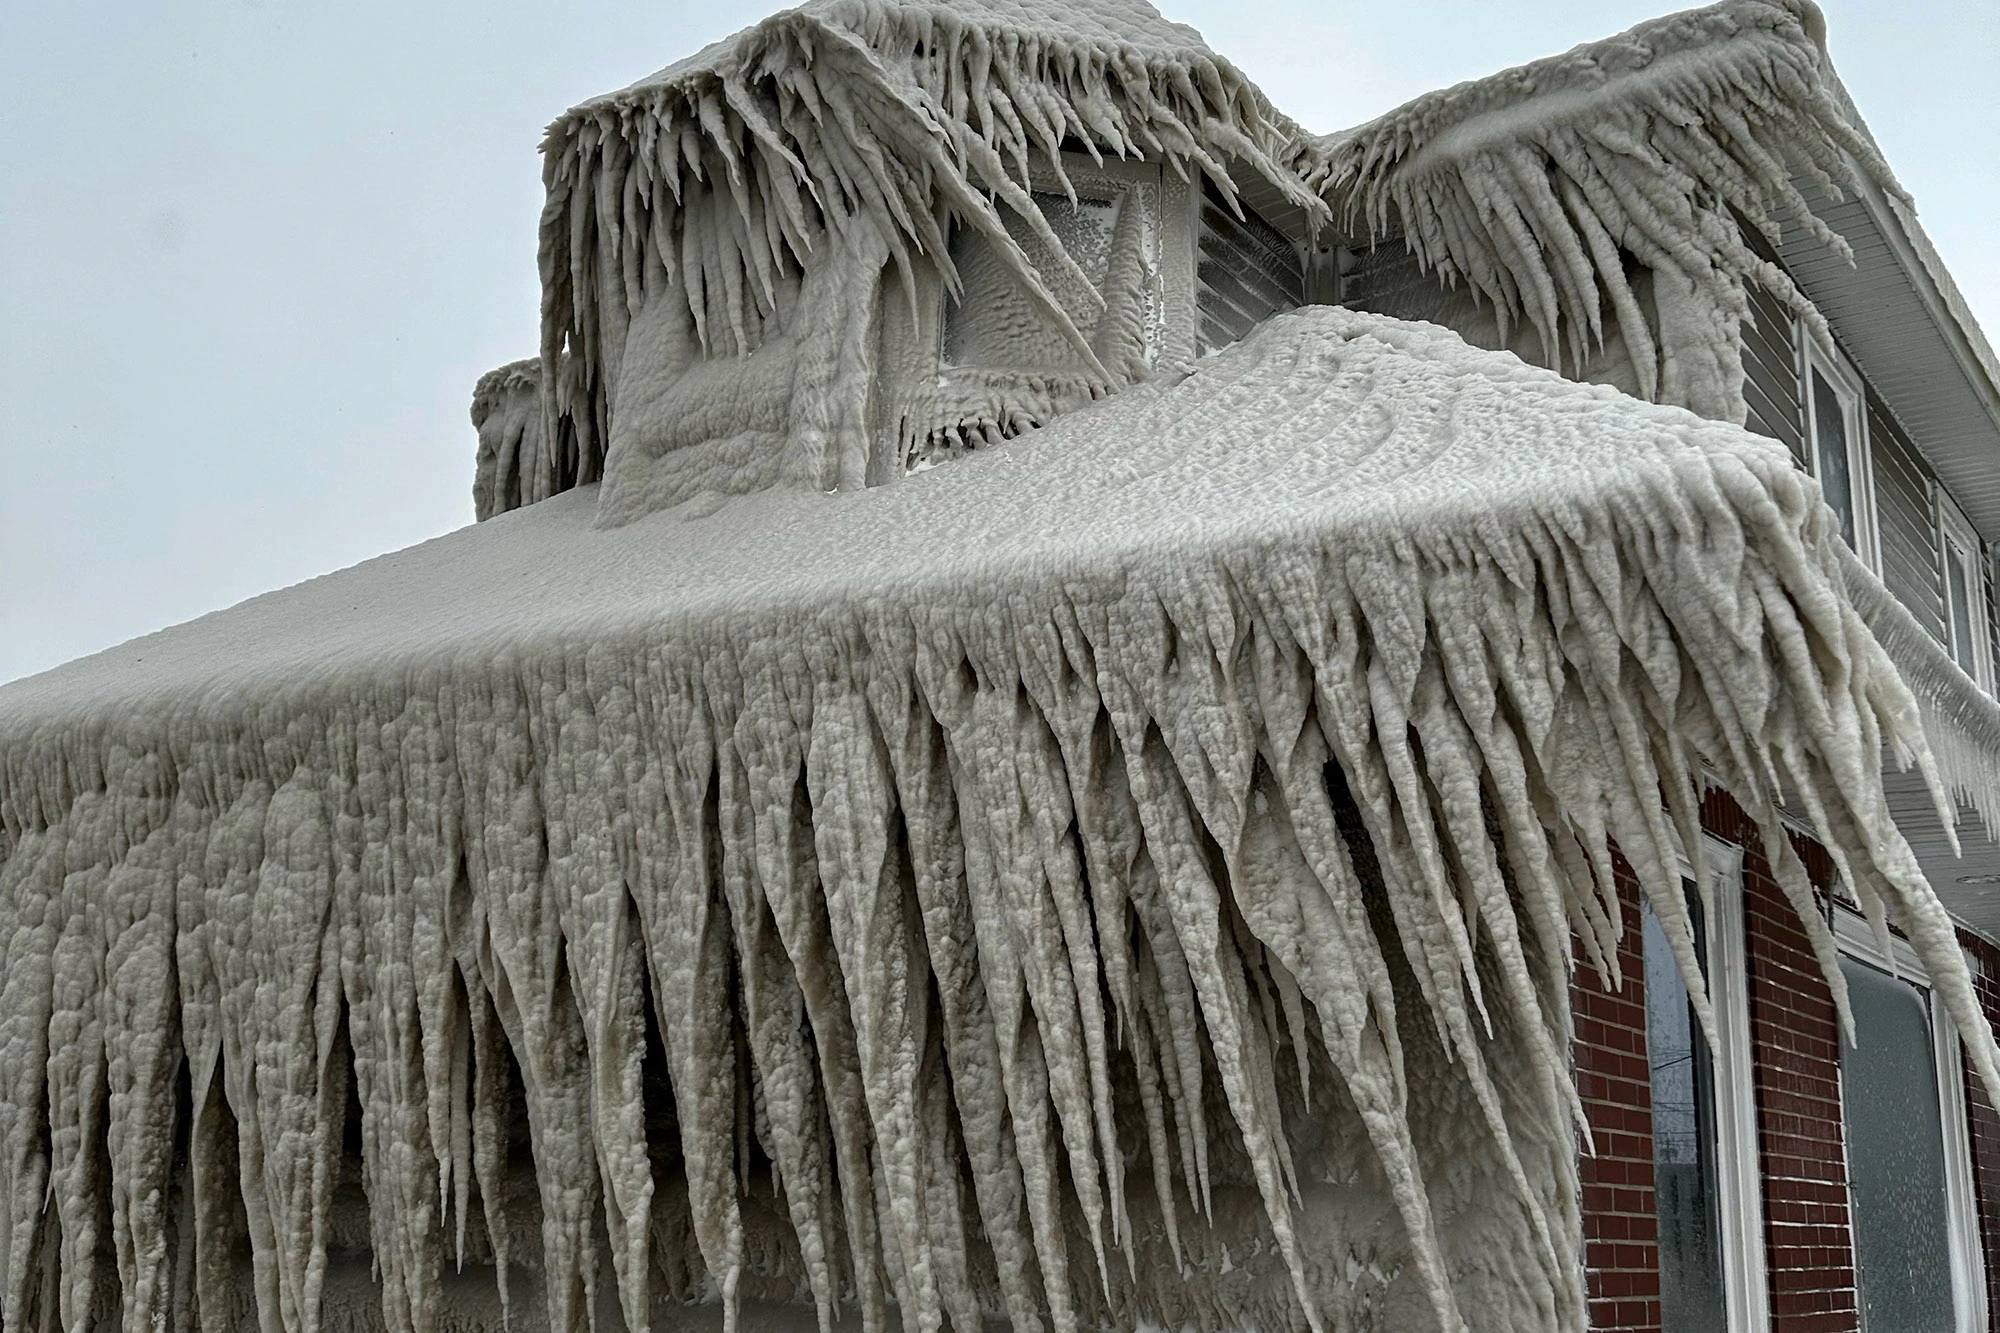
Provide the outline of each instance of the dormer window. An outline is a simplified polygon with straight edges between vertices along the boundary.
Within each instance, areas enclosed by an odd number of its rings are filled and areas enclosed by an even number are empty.
[[[1155,162],[1105,160],[1064,153],[1062,175],[1039,163],[1029,173],[1029,201],[1063,250],[1058,256],[1030,219],[1003,201],[997,206],[1007,233],[1091,350],[1088,357],[1028,288],[991,236],[967,225],[953,227],[948,255],[959,279],[957,294],[939,292],[934,324],[916,334],[914,351],[891,402],[903,470],[914,471],[1049,423],[1055,416],[1193,356],[1193,221],[1188,186]]]
[[[1030,200],[1093,291],[1083,291],[1025,217],[1004,205],[999,209],[1008,232],[1099,359],[1114,376],[1144,374],[1160,359],[1164,319],[1162,173],[1157,164],[1109,161],[1100,167],[1086,158],[1064,155],[1069,190],[1045,167],[1032,173]],[[945,302],[939,346],[940,373],[949,379],[956,372],[1019,372],[1043,376],[1086,376],[1088,366],[1076,347],[1009,269],[986,236],[962,225],[951,234],[950,257],[960,279],[960,293]]]
[[[1118,294],[1138,308],[1140,326],[1157,323],[1158,285],[1144,281],[1147,270],[1157,268],[1155,220],[1146,218],[1147,202],[1135,189],[1080,190],[1075,201],[1058,192],[1035,190],[1030,199],[1070,256],[1107,303],[1102,314],[1086,294],[1064,281],[1061,266],[1026,220],[1009,208],[1000,210],[1010,237],[1019,245],[1077,328],[1088,336],[1097,332],[1115,298],[1106,286],[1114,267],[1129,267],[1139,279],[1134,290]],[[962,226],[951,236],[950,257],[962,283],[958,299],[947,302],[940,353],[942,366],[1083,374],[1086,367],[1076,348],[1003,263],[985,237]]]
[[[1841,536],[1869,568],[1879,572],[1880,564],[1874,509],[1872,476],[1860,378],[1841,360],[1827,355],[1808,339],[1805,372],[1808,457],[1812,473],[1820,483],[1824,500],[1839,519]]]

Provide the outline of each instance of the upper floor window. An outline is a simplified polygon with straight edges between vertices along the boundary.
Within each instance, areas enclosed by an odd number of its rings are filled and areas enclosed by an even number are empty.
[[[1863,404],[1864,398],[1858,376],[1842,362],[1825,354],[1807,337],[1805,365],[1806,417],[1809,461],[1827,504],[1838,517],[1842,537],[1870,569],[1880,569],[1873,497],[1873,480]]]
[[[1937,492],[1943,594],[1947,648],[1955,662],[1984,689],[1993,689],[1984,568],[1978,535],[1950,497],[1940,488]]]
[[[1159,354],[1163,319],[1161,170],[1157,164],[1113,161],[1100,166],[1065,155],[1066,187],[1044,166],[1035,169],[1030,201],[1076,270],[1063,266],[1028,220],[1003,203],[999,209],[1005,229],[1073,324],[1107,366],[1132,374],[1152,365]],[[1030,295],[983,232],[958,226],[950,235],[949,254],[961,288],[943,309],[939,372],[949,377],[956,371],[1025,375],[1083,376],[1086,363],[1055,320]],[[1087,291],[1075,284],[1075,270],[1091,285]]]

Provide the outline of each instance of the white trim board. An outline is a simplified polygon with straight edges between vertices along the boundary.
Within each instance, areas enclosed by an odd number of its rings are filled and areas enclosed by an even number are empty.
[[[1769,1325],[1768,1275],[1763,1226],[1761,1161],[1750,1023],[1742,847],[1704,833],[1701,850],[1712,893],[1703,904],[1706,986],[1721,1043],[1709,1051],[1714,1085],[1717,1180],[1726,1311],[1730,1333],[1762,1333]],[[1678,864],[1684,879],[1695,880],[1694,866],[1683,851]]]

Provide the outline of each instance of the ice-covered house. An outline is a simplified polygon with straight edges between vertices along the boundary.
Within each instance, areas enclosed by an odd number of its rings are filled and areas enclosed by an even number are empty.
[[[2000,1013],[1995,636],[1986,539],[2000,537],[2000,369],[1825,61],[1819,14],[1805,1],[1733,0],[1436,95],[1324,140],[1291,123],[1191,31],[1125,0],[833,0],[781,15],[556,121],[545,145],[542,352],[479,383],[478,525],[0,689],[0,1315],[6,1329],[865,1327],[1458,1329],[1983,1327],[2000,1210],[1994,1020]]]

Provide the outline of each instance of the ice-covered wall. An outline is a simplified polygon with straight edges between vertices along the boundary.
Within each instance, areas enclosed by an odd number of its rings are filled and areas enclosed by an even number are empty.
[[[847,497],[775,491],[594,528],[588,487],[0,690],[0,1321],[8,1327],[498,1328],[632,1327],[683,1307],[967,1330],[992,1314],[1021,1327],[1581,1328],[1575,1096],[1567,1061],[1570,942],[1612,959],[1611,846],[1622,851],[1692,966],[1675,847],[1694,841],[1697,775],[1725,785],[1750,812],[1838,996],[1833,946],[1774,804],[1781,790],[1808,814],[1862,904],[1908,931],[1991,1086],[1995,1059],[1948,922],[1885,811],[1882,754],[1928,758],[1916,704],[1848,598],[1828,510],[1779,445],[1468,347],[1444,331],[1318,307],[1277,318],[1185,377],[1161,376],[967,462]]]

